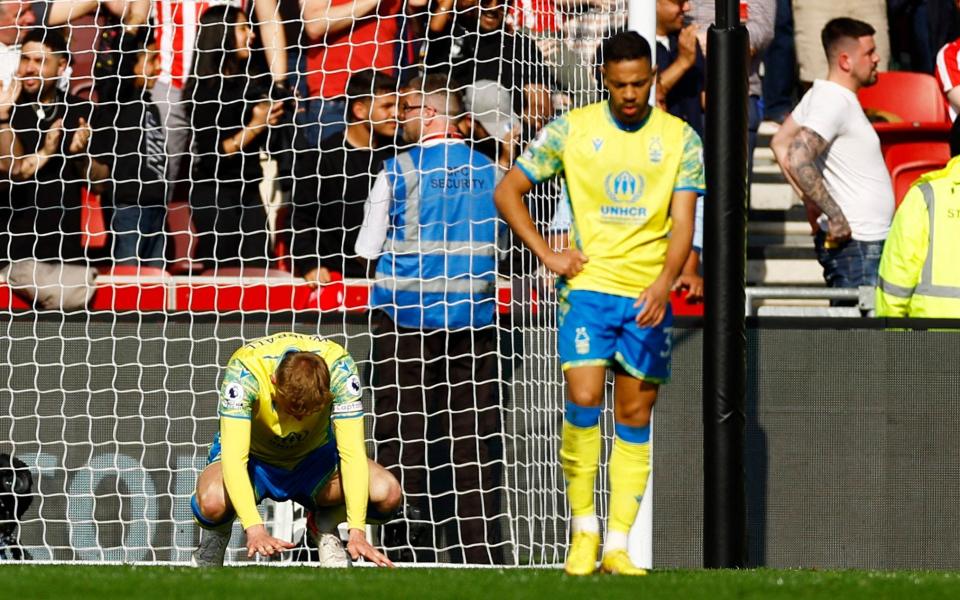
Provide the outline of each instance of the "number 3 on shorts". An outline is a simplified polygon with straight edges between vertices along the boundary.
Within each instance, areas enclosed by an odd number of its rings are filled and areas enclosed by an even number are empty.
[[[664,349],[660,353],[660,357],[665,359],[671,357],[672,347],[672,327],[664,327]]]

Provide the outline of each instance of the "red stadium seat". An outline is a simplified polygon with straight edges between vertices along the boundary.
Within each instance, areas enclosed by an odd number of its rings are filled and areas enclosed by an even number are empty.
[[[951,126],[950,122],[927,122],[925,123],[875,123],[874,128],[880,140],[881,149],[885,159],[891,147],[901,144],[911,144],[931,142],[949,144]]]
[[[857,95],[861,104],[869,116],[873,113],[882,118],[894,122],[920,123],[933,122],[949,122],[949,115],[946,100],[934,76],[924,73],[897,71],[879,73],[877,84],[862,88]]]
[[[899,206],[910,187],[917,178],[928,172],[943,168],[951,158],[949,144],[945,142],[917,142],[911,143],[894,144],[888,148],[885,154],[886,165],[891,175],[894,190],[896,205]]]

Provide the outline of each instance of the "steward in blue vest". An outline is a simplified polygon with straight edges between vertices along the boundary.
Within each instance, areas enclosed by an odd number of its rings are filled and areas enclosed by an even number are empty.
[[[492,194],[497,182],[497,166],[485,156],[472,150],[460,140],[445,137],[432,144],[420,145],[383,163],[393,200],[390,210],[390,226],[377,266],[371,304],[383,310],[402,328],[451,329],[489,325],[493,322],[495,307],[496,234],[498,218]]]
[[[373,392],[374,432],[378,462],[403,482],[407,516],[385,526],[382,541],[388,556],[395,560],[431,563],[440,560],[436,549],[443,547],[470,565],[503,563],[507,546],[502,535],[506,504],[501,499],[503,464],[501,404],[495,316],[495,277],[499,220],[492,195],[499,178],[498,166],[463,142],[456,125],[464,109],[461,96],[444,75],[431,75],[412,81],[401,95],[402,134],[412,148],[385,162],[366,201],[364,220],[355,245],[356,255],[377,263],[371,298],[371,381]],[[455,515],[453,520],[431,521],[430,515]]]

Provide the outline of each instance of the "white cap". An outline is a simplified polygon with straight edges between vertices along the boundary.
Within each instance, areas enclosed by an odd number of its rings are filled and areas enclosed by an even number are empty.
[[[466,108],[490,135],[501,141],[506,141],[513,138],[515,130],[521,126],[519,117],[513,112],[512,93],[495,81],[489,80],[479,80],[471,86],[466,87],[463,94]]]

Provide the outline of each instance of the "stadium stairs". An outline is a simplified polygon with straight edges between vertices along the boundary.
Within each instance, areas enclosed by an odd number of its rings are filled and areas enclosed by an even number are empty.
[[[817,261],[805,211],[799,198],[784,178],[769,146],[771,134],[760,135],[755,152],[748,227],[748,252],[747,285],[806,286],[823,286],[822,269]]]

